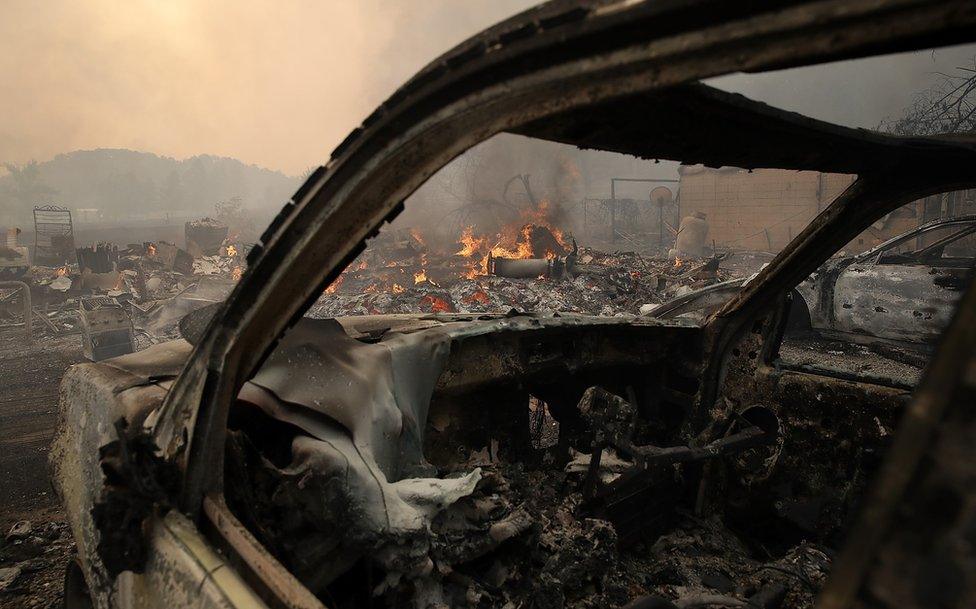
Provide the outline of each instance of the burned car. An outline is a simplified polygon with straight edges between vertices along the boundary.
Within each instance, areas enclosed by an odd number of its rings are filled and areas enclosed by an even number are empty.
[[[553,1],[482,32],[427,67],[372,114],[297,191],[249,254],[248,269],[225,302],[183,319],[182,339],[70,370],[62,384],[60,431],[51,460],[79,551],[65,578],[67,605],[109,607],[428,607],[811,606],[819,594],[819,606],[971,606],[976,596],[974,573],[971,417],[976,291],[967,291],[925,378],[915,391],[777,366],[790,291],[867,226],[904,203],[934,193],[976,186],[976,147],[970,138],[892,137],[813,120],[709,87],[699,80],[734,71],[761,71],[970,41],[976,31],[976,8],[969,2],[854,1],[759,4]],[[308,318],[303,314],[423,182],[457,155],[501,131],[642,157],[748,168],[816,169],[858,176],[775,259],[703,324],[629,316],[545,315],[519,312]]]
[[[971,237],[976,230],[976,217],[966,216],[931,222],[893,238],[862,254],[833,260],[798,286],[813,328],[828,335],[860,335],[926,349],[934,344],[947,324],[964,289],[969,285],[976,260],[976,245]],[[860,298],[860,294],[871,294],[870,302]]]
[[[933,221],[896,236],[861,254],[833,257],[798,285],[792,295],[793,302],[790,314],[790,329],[796,332],[813,331],[824,337],[879,342],[925,351],[931,350],[951,318],[958,300],[971,281],[976,258],[976,216],[962,216]],[[684,294],[651,310],[648,316],[662,319],[683,316],[702,319],[722,305],[731,295],[737,293],[749,278],[726,281]]]

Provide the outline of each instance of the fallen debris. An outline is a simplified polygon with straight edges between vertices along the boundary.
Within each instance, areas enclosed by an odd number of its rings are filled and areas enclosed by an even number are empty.
[[[366,430],[317,430],[317,439],[299,434],[290,441],[292,459],[278,455],[273,464],[261,448],[274,440],[247,431],[254,421],[231,432],[228,457],[234,481],[228,500],[294,574],[315,594],[332,599],[337,608],[365,605],[433,609],[441,607],[504,608],[518,607],[617,608],[634,599],[654,595],[676,606],[778,607],[786,598],[790,607],[809,608],[830,567],[830,554],[815,544],[801,543],[780,556],[761,558],[717,517],[701,518],[677,508],[675,498],[644,500],[647,496],[633,482],[650,471],[660,483],[645,488],[658,495],[676,492],[667,479],[680,475],[674,464],[723,456],[750,448],[771,429],[756,430],[761,414],[744,415],[740,433],[734,428],[714,445],[658,449],[631,443],[635,411],[628,401],[596,387],[586,392],[580,405],[591,447],[603,447],[592,457],[571,448],[583,439],[532,443],[548,456],[533,463],[505,460],[492,449],[473,450],[460,462],[440,466],[425,477],[386,480],[392,464],[382,473],[367,452],[369,444],[352,445]],[[268,413],[287,407],[264,390],[241,395]],[[617,499],[605,491],[595,503],[587,489],[593,476],[629,497]],[[637,496],[645,525],[636,526],[620,507]],[[535,412],[547,418],[545,404],[535,401]],[[536,428],[554,431],[542,421]]]
[[[28,537],[32,531],[32,523],[28,520],[21,520],[13,524],[6,536],[6,541],[11,541]]]
[[[0,568],[0,592],[6,591],[15,581],[20,575],[22,571],[18,565],[13,567],[6,567]]]

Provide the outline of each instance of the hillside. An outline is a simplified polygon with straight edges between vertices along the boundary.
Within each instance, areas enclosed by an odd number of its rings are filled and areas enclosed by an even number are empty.
[[[76,213],[80,221],[122,221],[158,217],[209,214],[217,202],[239,197],[245,207],[264,215],[278,209],[300,184],[300,178],[243,163],[235,159],[204,155],[178,160],[149,153],[120,149],[97,149],[61,154],[48,161],[0,170],[0,225],[14,223],[25,225],[30,221],[32,207],[37,204],[55,203],[74,210],[95,208],[98,212]]]

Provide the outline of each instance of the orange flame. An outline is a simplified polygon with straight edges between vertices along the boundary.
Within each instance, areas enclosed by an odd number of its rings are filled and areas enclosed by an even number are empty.
[[[684,263],[684,262],[680,257],[676,257],[675,259],[674,268],[680,268]]]
[[[414,283],[417,284],[424,282],[428,280],[425,269],[421,269],[420,271],[414,274]]]
[[[58,268],[55,270],[55,277],[60,277],[65,276],[69,273],[69,268],[67,266],[63,266]]]
[[[230,257],[234,257],[238,254],[236,247],[233,245],[228,245],[226,248],[226,255]]]
[[[402,286],[396,283],[394,283],[391,288],[393,293],[396,294],[400,294],[404,292],[405,288]]]
[[[234,281],[238,281],[241,279],[243,271],[242,267],[239,265],[233,268],[231,273],[231,277]]]
[[[478,290],[467,296],[463,300],[465,303],[470,304],[479,303],[485,305],[490,304],[490,299],[488,295],[484,290]]]
[[[426,242],[422,234],[419,229],[413,228],[409,230],[411,235],[420,245],[426,246]]]
[[[474,234],[474,226],[468,226],[463,229],[457,242],[463,247],[455,254],[464,257],[471,257],[475,254],[484,249],[488,242],[488,237],[476,237]]]
[[[151,243],[149,243],[147,247],[146,255],[149,257],[155,257],[157,253],[157,249],[155,245]]]
[[[450,302],[431,294],[426,294],[420,301],[420,306],[429,306],[431,311],[435,313],[446,312],[454,312],[454,309]]]
[[[342,284],[344,280],[344,275],[339,275],[325,290],[325,294],[334,294],[339,288]]]

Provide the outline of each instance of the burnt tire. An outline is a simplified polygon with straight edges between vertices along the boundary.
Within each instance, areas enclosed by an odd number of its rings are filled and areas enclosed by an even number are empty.
[[[77,558],[71,558],[66,566],[64,578],[63,601],[63,609],[93,609],[94,605],[91,596],[83,570]]]

